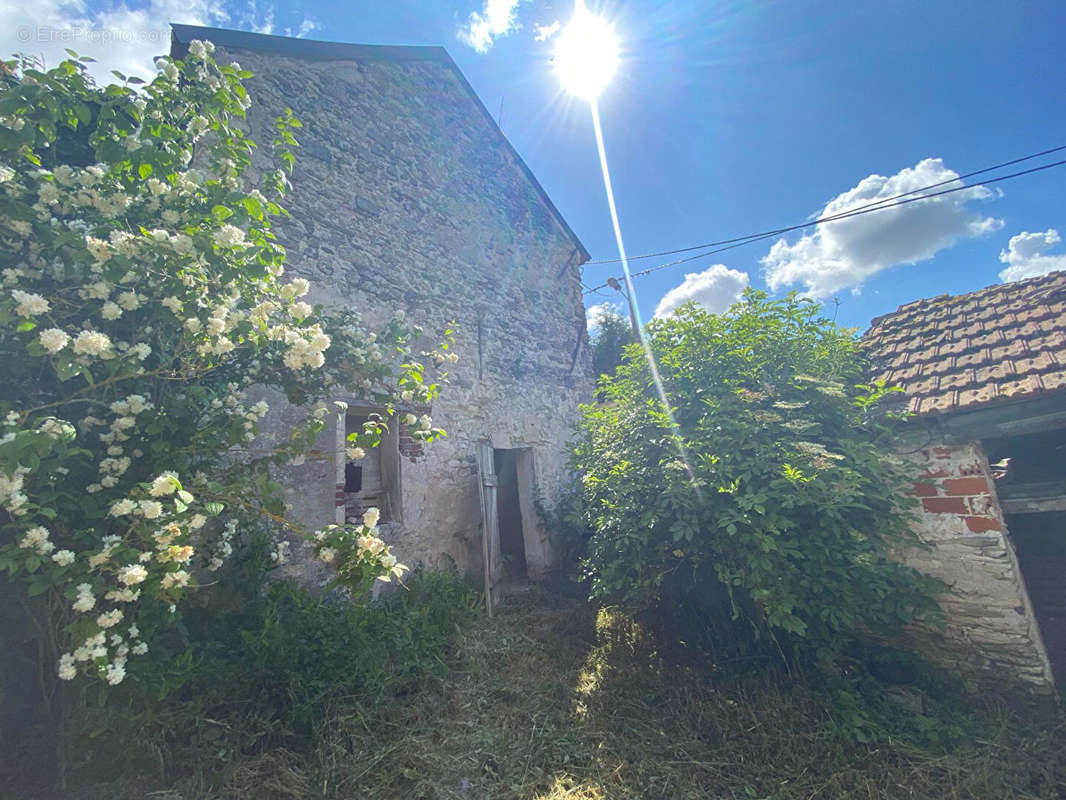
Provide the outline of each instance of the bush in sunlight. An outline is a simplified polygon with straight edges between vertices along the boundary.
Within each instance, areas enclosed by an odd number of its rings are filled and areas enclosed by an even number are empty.
[[[686,624],[685,636],[719,650],[743,651],[768,644],[776,654],[800,649],[829,658],[861,635],[891,636],[913,621],[937,621],[936,584],[890,557],[893,549],[914,542],[900,488],[907,483],[903,463],[892,455],[886,434],[895,417],[877,410],[891,388],[863,385],[864,360],[855,336],[821,317],[819,306],[794,295],[776,302],[751,289],[729,312],[715,316],[690,303],[673,317],[649,324],[649,338],[671,403],[673,417],[657,396],[644,355],[631,348],[614,377],[601,378],[602,404],[587,406],[575,459],[581,477],[586,521],[592,531],[585,568],[594,598],[636,610],[666,610]]]

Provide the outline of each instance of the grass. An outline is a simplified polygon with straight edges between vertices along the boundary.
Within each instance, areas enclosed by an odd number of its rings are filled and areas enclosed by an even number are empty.
[[[832,734],[825,698],[809,688],[764,673],[722,682],[662,658],[638,626],[627,619],[539,589],[511,598],[494,619],[481,618],[459,632],[447,676],[422,682],[368,711],[365,705],[338,703],[324,719],[313,742],[263,746],[214,771],[182,775],[181,764],[170,765],[171,780],[162,781],[157,773],[64,792],[64,800],[153,798],[157,800],[327,800],[491,800],[507,798],[538,800],[658,800],[872,798],[1066,798],[1066,721],[1054,710],[1041,722],[1002,701],[985,699],[970,712],[975,732],[971,740],[946,751],[932,752],[893,742],[864,746]]]

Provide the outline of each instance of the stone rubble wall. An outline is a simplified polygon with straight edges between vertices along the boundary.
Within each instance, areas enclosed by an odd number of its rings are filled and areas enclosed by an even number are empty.
[[[939,599],[948,619],[943,634],[924,632],[916,634],[922,651],[935,661],[968,677],[980,680],[990,676],[1027,685],[1039,691],[1051,691],[1053,684],[1050,667],[1003,516],[986,456],[979,442],[926,447],[913,456],[920,467],[920,478],[912,488],[922,507],[914,530],[929,549],[909,552],[906,562],[948,584],[952,589]]]
[[[448,365],[449,381],[431,410],[434,421],[448,436],[422,449],[401,434],[402,522],[383,527],[383,534],[403,564],[454,565],[476,574],[481,568],[481,517],[476,459],[477,443],[490,438],[494,448],[532,447],[537,491],[550,505],[567,476],[566,446],[578,416],[578,404],[590,398],[593,386],[579,275],[580,249],[542,199],[449,65],[435,60],[307,61],[244,49],[217,55],[222,63],[234,58],[256,75],[246,82],[253,104],[248,118],[252,136],[267,152],[274,119],[290,106],[303,125],[287,208],[291,214],[276,230],[288,253],[286,275],[307,277],[314,287],[310,301],[356,307],[372,329],[399,309],[427,331],[427,347],[448,322],[455,321],[458,364]],[[327,429],[308,463],[283,471],[293,518],[313,528],[334,522],[337,497],[336,431]],[[300,413],[275,395],[263,427],[262,445],[283,436]],[[534,575],[552,566],[547,532],[539,531],[545,563],[528,565]],[[315,566],[296,563],[289,572],[314,580],[322,574]],[[358,405],[358,395],[340,398]]]

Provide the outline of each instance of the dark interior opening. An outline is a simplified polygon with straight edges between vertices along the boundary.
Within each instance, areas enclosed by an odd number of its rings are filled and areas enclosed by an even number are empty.
[[[363,469],[361,465],[351,462],[345,463],[345,485],[344,490],[346,493],[355,492],[360,492],[362,488],[362,477]]]
[[[1057,683],[1061,685],[1066,679],[1066,512],[1058,512],[1007,514],[1006,521],[1010,535],[1015,545],[1020,566]]]
[[[1052,429],[1038,433],[1000,438],[985,443],[1009,535],[1016,551],[1021,572],[1057,683],[1060,687],[1066,679],[1066,429]]]
[[[517,456],[519,451],[510,449],[495,449],[493,453],[494,465],[498,483],[497,494],[497,511],[502,569],[505,577],[514,578],[524,578],[528,575],[525,553],[525,546],[522,529],[517,463]]]

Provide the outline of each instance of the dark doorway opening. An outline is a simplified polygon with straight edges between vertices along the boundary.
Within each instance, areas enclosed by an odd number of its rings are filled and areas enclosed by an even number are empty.
[[[1007,526],[1016,548],[1019,563],[1057,683],[1061,686],[1066,677],[1066,512],[1055,512],[1010,514],[1006,516]]]
[[[521,508],[518,468],[518,460],[523,451],[519,449],[493,449],[494,468],[497,478],[497,516],[499,531],[501,566],[504,578],[523,579],[528,575]]]
[[[996,484],[996,491],[1028,595],[1057,685],[1061,687],[1066,679],[1066,429],[1053,429],[1035,434],[1020,435],[987,441],[985,445]]]

